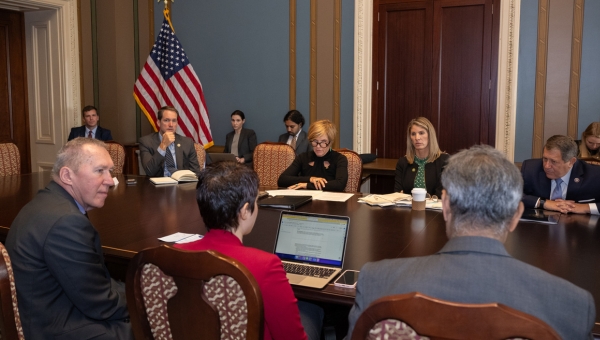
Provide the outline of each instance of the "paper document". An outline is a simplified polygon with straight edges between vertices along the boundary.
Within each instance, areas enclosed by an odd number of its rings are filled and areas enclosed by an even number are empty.
[[[317,190],[299,190],[283,189],[281,190],[267,190],[267,193],[271,196],[312,196],[313,200],[331,201],[340,202],[345,202],[355,194],[349,193],[342,193],[325,191]]]
[[[177,232],[178,233],[176,233],[159,238],[158,239],[164,242],[186,243],[194,241],[202,238],[204,236],[197,234],[193,234]]]

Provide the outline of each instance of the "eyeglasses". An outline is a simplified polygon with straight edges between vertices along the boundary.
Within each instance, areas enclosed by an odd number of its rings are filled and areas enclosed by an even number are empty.
[[[319,146],[320,147],[324,147],[322,148],[329,146],[331,142],[327,141],[329,142],[322,141],[320,142],[316,140],[312,140],[311,143],[312,146],[315,147]]]

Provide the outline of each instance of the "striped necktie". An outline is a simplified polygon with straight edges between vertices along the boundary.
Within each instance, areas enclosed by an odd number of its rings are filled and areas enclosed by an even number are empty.
[[[165,157],[165,162],[167,169],[167,170],[171,175],[177,170],[172,153],[169,147],[167,147]]]

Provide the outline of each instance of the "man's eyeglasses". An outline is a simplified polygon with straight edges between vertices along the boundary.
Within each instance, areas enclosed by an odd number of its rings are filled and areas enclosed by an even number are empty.
[[[332,142],[328,142],[322,141],[320,142],[316,140],[312,140],[311,143],[312,146],[315,147],[319,146],[320,147],[324,147],[322,148],[329,146],[329,144]]]

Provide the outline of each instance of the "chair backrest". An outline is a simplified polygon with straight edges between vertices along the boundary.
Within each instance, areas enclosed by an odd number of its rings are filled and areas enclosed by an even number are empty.
[[[113,175],[122,174],[125,161],[125,152],[124,148],[120,143],[112,141],[106,141],[105,143],[110,156],[113,161],[114,165]]]
[[[17,295],[14,276],[9,255],[4,245],[0,243],[0,252],[2,256],[0,256],[0,332],[2,340],[23,340],[24,336],[18,308]]]
[[[146,174],[143,167],[141,159],[140,150],[138,149],[139,150],[135,150],[135,152],[138,164],[138,175],[143,176],[147,175]]]
[[[426,336],[432,339],[512,339],[516,338],[535,339],[560,339],[557,333],[548,325],[538,318],[501,304],[494,303],[480,304],[465,304],[449,302],[429,297],[417,292],[395,295],[381,298],[375,301],[358,317],[351,340],[367,339],[376,334],[384,338],[384,333],[388,333],[389,338],[399,338],[403,335],[402,339],[421,339]]]
[[[144,250],[137,254],[129,264],[126,283],[127,299],[135,339],[263,339],[263,311],[262,296],[257,283],[250,272],[238,261],[214,251],[190,252],[164,245],[159,247]]]
[[[12,143],[0,143],[0,176],[16,175],[20,174],[21,170],[20,161],[20,156],[19,151],[16,145]]]
[[[357,152],[344,148],[342,149],[336,149],[334,150],[344,155],[348,160],[348,182],[343,192],[352,193],[358,192],[360,187],[361,181],[362,165],[362,161]]]
[[[205,165],[206,157],[206,153],[204,148],[201,144],[197,143],[194,143],[194,147],[196,151],[199,165],[201,170],[202,169],[203,169]]]
[[[580,158],[580,160],[589,163],[587,164],[600,165],[600,158],[590,157],[583,157],[585,158]]]
[[[265,142],[256,146],[253,153],[253,167],[259,177],[260,183],[261,186],[270,187],[277,187],[277,182],[279,177],[291,164],[294,160],[296,156],[294,149],[290,146],[284,143]]]

